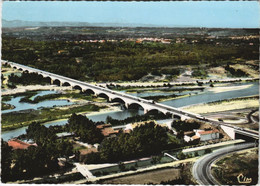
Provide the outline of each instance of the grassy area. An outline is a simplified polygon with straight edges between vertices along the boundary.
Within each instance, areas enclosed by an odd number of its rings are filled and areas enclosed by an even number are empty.
[[[252,182],[248,183],[250,185],[254,185],[258,183],[258,148],[254,148],[256,149],[247,150],[241,151],[243,152],[234,153],[230,155],[226,156],[218,161],[213,167],[212,170],[214,176],[218,179],[221,184],[228,185],[243,185],[246,183],[239,183],[237,177],[239,175],[242,173],[245,176],[252,179]]]
[[[98,111],[102,108],[106,108],[104,107],[100,107],[93,104],[87,104],[89,105],[85,105],[76,107],[69,107],[65,109],[53,108],[46,108],[39,110],[33,110],[26,113],[10,113],[2,114],[2,131],[10,130],[18,128],[29,125],[32,121],[45,122],[60,119],[68,118],[72,113],[88,112],[93,111]]]
[[[184,110],[186,110],[190,112],[203,114],[204,113],[216,112],[232,110],[237,109],[252,108],[259,107],[259,103],[258,98],[256,95],[255,97],[239,98],[214,102],[206,104],[201,104],[184,108]]]
[[[1,110],[6,110],[13,109],[16,107],[10,104],[7,104],[2,102],[1,105]]]
[[[12,96],[2,96],[2,101],[10,101],[12,98]]]
[[[236,70],[240,70],[244,72],[250,76],[255,78],[259,77],[259,70],[253,69],[251,66],[242,64],[234,64],[236,65],[232,65],[230,66]]]
[[[133,175],[126,176],[118,178],[107,180],[102,181],[100,184],[143,184],[159,184],[163,181],[174,180],[172,179],[177,179],[181,176],[180,173],[180,169],[176,168],[167,168],[169,169],[164,169],[151,171],[137,174]]]

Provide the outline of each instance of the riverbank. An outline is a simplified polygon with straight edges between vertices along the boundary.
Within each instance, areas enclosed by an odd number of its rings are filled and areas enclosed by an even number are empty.
[[[224,86],[221,84],[222,85],[218,85],[212,88],[211,87],[209,91],[211,91],[215,93],[219,93],[229,91],[239,90],[246,89],[254,85],[251,84],[247,85],[231,86]]]
[[[166,84],[170,83],[170,85],[174,86],[178,86],[197,85],[197,81],[210,84],[211,83],[225,83],[242,82],[240,83],[246,82],[257,81],[260,79],[258,78],[227,78],[223,79],[210,79],[204,80],[196,79],[189,81],[182,81],[178,82],[174,81],[160,82],[144,82],[140,81],[118,82],[102,83],[96,82],[92,82],[92,84],[99,85],[105,87],[110,84],[112,85],[116,85],[123,88],[127,89],[128,88],[143,88],[147,87],[147,88],[152,86],[157,87],[162,87]]]
[[[192,106],[182,107],[182,109],[187,111],[199,114],[202,114],[214,112],[219,112],[233,110],[238,109],[255,108],[259,107],[259,103],[258,98],[257,96],[249,96],[251,97],[238,98],[227,100],[219,101],[210,103],[193,105]]]
[[[2,131],[7,131],[12,130],[26,126],[33,122],[37,122],[44,123],[57,120],[69,118],[72,113],[78,113],[83,114],[92,113],[92,114],[112,111],[113,110],[110,106],[109,111],[107,106],[99,106],[92,104],[86,104],[88,105],[83,105],[76,107],[72,107],[70,106],[65,109],[55,108],[46,108],[39,110],[31,110],[25,113],[24,112],[20,113],[14,113],[2,114],[2,123],[1,127]]]
[[[4,110],[10,110],[15,108],[15,106],[10,104],[7,104],[2,102],[1,105],[1,109]]]
[[[59,91],[64,90],[62,91],[68,90],[72,90],[72,88],[70,87],[63,87],[55,85],[31,85],[25,86],[17,85],[17,88],[13,89],[3,89],[1,93],[2,95],[2,96],[15,94],[19,93],[23,93],[28,91],[45,90],[52,90]]]

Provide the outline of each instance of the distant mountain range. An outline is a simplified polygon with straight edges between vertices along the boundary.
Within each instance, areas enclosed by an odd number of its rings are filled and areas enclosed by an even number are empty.
[[[25,27],[66,27],[64,26],[75,27],[94,26],[101,27],[166,27],[164,26],[148,24],[140,24],[122,23],[97,23],[79,22],[42,22],[30,21],[14,20],[10,21],[3,19],[2,20],[2,27],[5,28]],[[188,26],[171,26],[174,27],[190,27]]]

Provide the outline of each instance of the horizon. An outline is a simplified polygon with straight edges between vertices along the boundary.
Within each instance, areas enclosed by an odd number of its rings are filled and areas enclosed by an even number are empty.
[[[42,2],[22,2],[6,1],[2,3],[2,19],[8,21],[15,21],[48,22],[67,22],[97,24],[101,24],[144,25],[151,25],[154,27],[167,27],[172,28],[176,27],[183,28],[235,28],[259,28],[260,17],[259,16],[260,9],[257,2],[253,1],[245,2],[246,1],[224,2],[152,2],[73,2],[69,1],[63,2],[52,1]]]
[[[31,27],[105,27],[103,28],[109,27],[118,28],[116,27],[125,28],[178,28],[183,29],[188,28],[192,28],[203,29],[201,28],[210,29],[260,29],[260,28],[252,27],[243,27],[245,28],[239,27],[231,27],[233,28],[227,27],[207,27],[183,25],[182,26],[178,25],[166,26],[162,25],[162,26],[150,24],[142,25],[139,23],[105,23],[99,22],[101,23],[95,22],[95,23],[75,21],[76,22],[70,21],[38,21],[40,22],[32,21],[27,21],[16,19],[18,20],[9,20],[1,19],[3,20],[11,22],[14,21],[29,22],[36,23],[74,23],[91,24],[89,25],[77,25],[73,26],[69,25],[48,25],[38,26],[34,25],[28,26],[6,27],[3,26],[3,22],[2,25],[2,27],[5,28],[12,28]],[[107,24],[102,26],[101,24]],[[117,24],[119,25],[114,25]]]

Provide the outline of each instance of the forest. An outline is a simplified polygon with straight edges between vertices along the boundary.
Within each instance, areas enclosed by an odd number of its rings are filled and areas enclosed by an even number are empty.
[[[166,74],[173,76],[179,75],[181,66],[185,65],[196,66],[195,76],[200,76],[205,77],[207,74],[203,70],[203,65],[212,66],[225,66],[228,64],[242,63],[247,60],[258,60],[258,47],[256,44],[251,46],[247,43],[258,43],[258,39],[241,40],[239,44],[227,38],[222,40],[222,44],[214,45],[219,40],[214,40],[210,43],[205,42],[193,43],[174,43],[166,44],[159,42],[148,42],[138,43],[134,41],[130,41],[114,42],[106,41],[102,43],[98,42],[94,43],[70,41],[58,41],[48,40],[37,41],[23,38],[19,39],[8,36],[4,36],[2,42],[2,58],[8,60],[33,67],[62,75],[76,79],[86,81],[102,81],[137,80],[150,73],[157,75]]]

